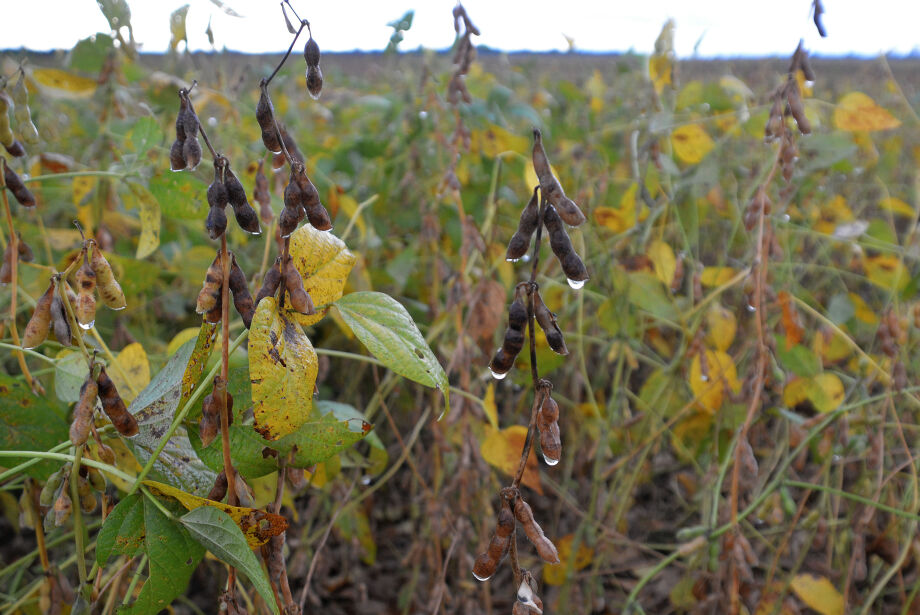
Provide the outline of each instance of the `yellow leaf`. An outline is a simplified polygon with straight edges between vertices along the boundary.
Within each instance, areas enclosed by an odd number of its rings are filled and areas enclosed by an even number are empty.
[[[909,273],[901,261],[897,256],[889,254],[880,254],[866,259],[864,266],[867,278],[874,284],[883,288],[901,290],[907,285],[910,279]]]
[[[625,232],[646,218],[649,210],[644,206],[637,209],[637,198],[638,184],[633,183],[622,195],[617,208],[603,206],[594,208],[593,213],[596,222],[616,233]]]
[[[558,552],[560,563],[543,566],[543,577],[545,582],[550,585],[561,585],[565,582],[567,575],[568,562],[572,552],[573,534],[569,534],[554,541]],[[594,550],[586,545],[581,540],[574,558],[573,567],[573,572],[581,570],[590,565],[593,560]]]
[[[495,389],[494,382],[490,382],[486,390],[483,401],[483,407],[487,418],[492,428],[497,430],[499,428],[497,416],[497,408],[495,400]]]
[[[795,575],[792,580],[790,586],[794,593],[810,608],[823,615],[843,615],[845,607],[844,599],[842,595],[826,577],[820,577],[806,573]]]
[[[856,132],[868,132],[886,130],[900,126],[901,122],[882,107],[878,106],[872,98],[862,92],[850,92],[842,97],[835,108],[833,119],[835,127],[843,131]]]
[[[703,286],[710,287],[717,287],[727,283],[738,273],[734,268],[721,266],[712,266],[710,267],[705,267],[701,273],[700,281]]]
[[[830,412],[838,408],[843,401],[845,396],[843,385],[839,378],[834,374],[828,373],[823,373],[809,378],[796,378],[787,383],[783,392],[783,400],[786,406],[792,408],[806,401],[810,401],[815,410],[824,413]]]
[[[606,86],[600,71],[595,69],[592,75],[585,84],[585,89],[590,95],[590,108],[595,113],[600,112],[603,108],[603,102],[606,91]]]
[[[915,214],[914,209],[908,204],[902,200],[895,197],[888,197],[882,199],[879,203],[879,207],[883,209],[909,218],[913,218]]]
[[[691,164],[699,163],[714,147],[714,142],[705,130],[699,124],[690,124],[678,127],[671,132],[671,142],[676,156],[684,162]]]
[[[655,240],[648,246],[647,255],[653,264],[656,276],[669,288],[673,281],[676,269],[676,258],[670,245],[663,241],[659,240]]]
[[[852,352],[851,348],[840,334],[828,328],[823,328],[814,335],[812,343],[812,349],[822,360],[824,364],[832,364],[843,360],[850,356]]]
[[[140,343],[135,342],[122,349],[116,357],[116,364],[107,370],[124,402],[128,404],[150,383],[150,368],[147,355]]]
[[[133,477],[142,469],[136,458],[121,438],[116,437],[106,440],[106,444],[111,448],[115,456],[115,461],[113,465],[123,472]],[[133,486],[133,482],[124,480],[120,475],[112,474],[102,470],[108,480],[116,487],[122,491],[129,492]],[[91,438],[87,445],[91,447],[91,456],[99,460],[98,449]]]
[[[343,194],[339,196],[339,206],[343,212],[347,215],[350,221],[353,220],[359,232],[362,239],[366,238],[367,226],[363,214],[358,212],[358,202],[351,196],[347,194]],[[376,198],[376,194],[370,198]]]
[[[863,298],[859,295],[855,293],[848,293],[848,297],[853,305],[854,307],[854,316],[859,320],[867,324],[874,325],[878,323],[878,317],[874,310],[870,308]]]
[[[714,302],[707,312],[706,316],[707,328],[708,330],[706,340],[711,346],[717,350],[724,351],[729,348],[736,334],[737,324],[734,314],[720,304]]]
[[[146,257],[155,252],[159,244],[159,239],[161,224],[161,213],[159,203],[150,191],[142,185],[133,182],[129,182],[130,191],[137,200],[141,229],[136,252],[136,258],[141,259]]]
[[[787,407],[792,408],[808,400],[810,392],[813,387],[813,381],[809,378],[794,378],[784,385],[783,396],[783,402]]]
[[[283,516],[251,508],[232,506],[190,494],[170,485],[150,480],[145,480],[141,483],[154,494],[177,500],[184,507],[190,511],[203,506],[210,506],[223,511],[239,526],[251,548],[256,548],[264,544],[273,536],[281,534],[286,528],[288,524]]]
[[[485,130],[474,130],[471,135],[471,147],[473,151],[479,150],[482,154],[490,158],[494,158],[501,154],[509,151],[516,152],[526,151],[530,145],[529,139],[518,135],[494,124],[490,124]]]
[[[664,25],[655,43],[655,49],[649,60],[648,70],[650,79],[656,92],[660,95],[666,86],[673,86],[673,75],[675,60],[673,37],[675,26],[674,21],[669,19]]]
[[[848,205],[847,200],[842,196],[838,195],[818,208],[814,213],[817,217],[812,227],[817,231],[826,234],[832,234],[835,230],[840,222],[850,221],[854,219],[854,215]]]
[[[532,164],[528,163],[524,165],[524,181],[529,190],[531,190],[540,183],[538,178],[533,168]],[[558,178],[559,174],[553,165],[551,163],[550,168],[553,175]],[[529,145],[522,150],[529,151],[530,150]],[[526,205],[526,200],[524,202]]]
[[[705,350],[704,353],[697,353],[692,360],[689,375],[689,385],[699,407],[714,413],[721,407],[726,390],[736,393],[740,391],[741,384],[738,380],[736,367],[730,356],[722,350]],[[705,372],[703,368],[703,357],[706,363]]]
[[[73,178],[72,184],[72,200],[74,205],[80,205],[86,197],[93,189],[96,186],[98,178],[93,176],[81,176]]]
[[[94,80],[75,75],[62,70],[50,68],[37,68],[32,71],[31,77],[42,87],[42,93],[55,97],[75,99],[87,98],[92,95],[98,85]]]
[[[311,417],[313,407],[312,398],[318,371],[317,355],[310,341],[303,332],[300,326],[278,311],[276,300],[272,297],[265,297],[258,305],[250,327],[249,361],[254,407],[254,428],[267,440],[276,440],[295,431]]]
[[[343,241],[330,232],[319,231],[307,223],[297,229],[290,237],[290,252],[295,266],[304,279],[304,288],[310,295],[316,308],[316,314],[308,316],[287,309],[288,317],[303,326],[309,326],[319,321],[328,311],[330,305],[342,296],[347,278],[356,260]]]
[[[481,445],[480,451],[484,460],[505,474],[513,477],[517,472],[527,433],[527,428],[520,425],[516,425],[500,430],[489,428],[486,436]],[[521,482],[541,494],[543,493],[535,455],[533,447],[526,463]]]
[[[186,4],[174,11],[170,16],[170,30],[171,34],[170,49],[176,50],[180,42],[184,41],[187,48],[186,18],[190,5]]]

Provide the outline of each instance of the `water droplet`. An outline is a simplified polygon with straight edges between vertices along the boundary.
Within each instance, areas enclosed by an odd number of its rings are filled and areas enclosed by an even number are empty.
[[[437,418],[436,421],[437,422],[441,421],[443,417],[444,417],[446,412],[446,408],[442,408],[441,412]]]
[[[491,574],[490,576],[481,577],[479,576],[474,572],[473,571],[473,575],[477,580],[482,582],[486,581],[491,578]]]
[[[787,213],[782,215],[782,220],[785,222],[789,222],[791,218],[789,214]]]
[[[755,313],[757,308],[754,306],[750,304],[749,303],[746,307],[747,311],[753,313],[754,311]]]
[[[218,124],[218,120],[216,117],[212,116],[210,117],[209,117],[207,121],[209,126],[212,127],[216,127]]]
[[[493,377],[498,380],[502,380],[503,379],[507,376],[508,372],[503,373],[499,373],[495,371],[490,368],[490,371]]]
[[[77,322],[82,329],[87,330],[91,329],[94,325],[94,320],[86,324],[81,323]]]
[[[312,92],[308,90],[308,92],[310,96],[313,100],[317,100],[319,99],[321,94],[321,90],[319,91],[315,94]]]
[[[120,311],[126,309],[127,306],[126,305],[116,308],[109,308],[112,309],[114,311]]]
[[[324,232],[326,232],[331,233],[334,227],[330,226],[330,228],[325,230]]]
[[[369,485],[372,481],[372,477],[370,476],[366,476],[362,477],[361,482],[364,485]]]
[[[709,380],[709,376],[705,374],[701,374],[700,379],[703,382],[708,382]]]
[[[836,464],[838,464],[842,462],[842,457],[839,455],[833,455],[832,458],[832,462]]]
[[[569,286],[573,289],[578,290],[584,287],[586,280],[579,281],[571,279],[567,279]]]
[[[806,80],[803,84],[807,87],[813,87],[815,82],[812,80]]]
[[[531,258],[529,253],[523,256],[521,260],[526,263],[529,262],[530,262]]]
[[[425,119],[426,119],[428,115],[427,111],[423,110],[421,110],[418,115],[420,119],[424,120]]]
[[[262,232],[261,227],[260,229],[254,232],[251,232],[244,230],[245,233],[248,234],[255,236],[258,236],[262,234]]]
[[[506,261],[512,263],[516,263],[520,261],[522,259],[518,258],[507,258]]]
[[[558,464],[560,460],[558,459],[553,459],[549,457],[544,454],[544,459],[547,465],[550,466],[554,466]]]

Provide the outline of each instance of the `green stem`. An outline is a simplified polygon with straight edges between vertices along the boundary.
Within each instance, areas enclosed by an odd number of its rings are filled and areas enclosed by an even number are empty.
[[[147,487],[142,485],[140,488],[143,493],[155,506],[162,514],[172,521],[176,521],[175,517],[170,511],[166,509],[158,499],[151,493]]]
[[[175,416],[168,430],[159,440],[157,447],[151,454],[146,464],[134,480],[132,487],[128,495],[135,493],[143,481],[152,469],[158,457],[195,403],[203,394],[207,384],[212,381],[222,367],[222,362],[218,362],[198,385],[183,407]],[[248,336],[249,330],[244,330],[233,342],[230,346],[228,353],[232,354]]]
[[[825,492],[869,506],[873,507],[877,509],[912,521],[920,521],[920,515],[915,514],[890,506],[881,503],[875,500],[836,488],[823,485],[791,480],[785,480],[784,485],[794,487]]]
[[[60,179],[91,176],[102,177],[108,177],[120,179],[126,178],[127,174],[118,172],[100,171],[88,171],[77,171],[60,173],[54,174],[40,175],[23,179],[24,182],[35,182],[50,181]]]
[[[83,445],[76,447],[70,475],[70,495],[72,502],[72,506],[74,522],[74,533],[77,565],[80,584],[79,591],[82,592],[87,583],[87,575],[84,546],[84,535],[85,529],[83,524],[81,499],[79,493],[79,473],[83,450]]]
[[[122,605],[126,605],[133,595],[135,589],[139,581],[148,558],[146,554],[144,554],[139,562],[136,570],[122,601]]]
[[[21,457],[33,457],[35,463],[43,459],[49,459],[73,462],[75,468],[79,469],[79,465],[83,465],[96,468],[102,470],[127,481],[131,481],[135,478],[123,472],[116,467],[102,462],[91,459],[84,459],[80,456],[49,451],[14,451],[0,450],[0,458]],[[17,466],[4,473],[1,477],[21,467]],[[70,446],[69,442],[58,446]]]
[[[24,353],[25,354],[43,360],[52,364],[56,364],[56,360],[52,358],[30,349],[24,349],[17,345],[0,342],[0,348],[3,348]]]

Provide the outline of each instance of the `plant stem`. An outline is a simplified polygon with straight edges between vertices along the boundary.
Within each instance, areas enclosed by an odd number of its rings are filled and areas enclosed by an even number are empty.
[[[79,591],[82,592],[87,583],[87,575],[84,546],[84,527],[82,517],[82,508],[78,491],[79,483],[79,471],[84,447],[82,446],[75,447],[75,451],[70,476],[70,494],[72,502],[74,525],[74,532],[77,564],[80,587]]]
[[[263,80],[264,86],[267,87],[285,63],[290,55],[295,44],[303,29],[309,26],[309,23],[305,20],[301,20],[301,24],[292,41],[287,51],[284,56],[268,78]]]

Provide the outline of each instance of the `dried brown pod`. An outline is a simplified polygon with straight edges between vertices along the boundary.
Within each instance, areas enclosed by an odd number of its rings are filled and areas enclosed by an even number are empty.
[[[246,195],[245,189],[240,181],[231,170],[228,165],[224,173],[224,183],[227,190],[230,205],[233,207],[237,222],[241,229],[250,234],[257,234],[261,233],[258,216],[250,204]]]
[[[303,208],[304,196],[299,184],[296,180],[294,175],[294,171],[292,170],[289,180],[285,188],[283,196],[283,201],[285,208],[296,210]]]
[[[586,218],[578,206],[566,196],[558,180],[553,174],[543,146],[542,135],[539,130],[533,129],[534,143],[532,154],[533,165],[540,182],[540,187],[543,197],[556,208],[563,221],[571,226],[578,226],[584,222]]]
[[[213,485],[207,497],[210,500],[219,502],[223,500],[226,495],[228,484],[227,478],[225,472],[222,470],[217,476]]]
[[[17,243],[18,259],[23,262],[34,262],[34,254],[31,248],[22,238],[17,231]]]
[[[532,236],[539,224],[539,207],[538,192],[539,188],[535,187],[531,198],[521,214],[518,227],[516,231],[509,242],[506,254],[506,260],[511,261],[516,261],[523,257],[527,252],[530,246]]]
[[[180,93],[180,112],[177,118],[177,138],[179,138],[179,130],[178,121],[181,120],[184,133],[183,139],[187,141],[191,139],[197,139],[200,126],[200,122],[188,96],[189,92],[183,89]],[[184,105],[184,113],[182,108]]]
[[[94,493],[90,490],[80,494],[80,501],[81,511],[85,514],[92,514],[96,509],[98,505],[98,502]]]
[[[306,208],[306,213],[308,220],[313,227],[321,231],[330,231],[332,228],[332,222],[329,214],[325,207],[321,204],[318,203]]]
[[[806,116],[804,106],[799,92],[797,83],[791,79],[787,84],[786,91],[786,99],[790,113],[795,120],[799,131],[804,135],[810,134],[812,130],[810,123]]]
[[[318,99],[321,94],[324,80],[321,68],[318,66],[308,66],[306,73],[306,83],[309,94],[314,99]]]
[[[56,288],[54,281],[52,281],[45,293],[37,300],[35,309],[31,318],[25,329],[21,342],[22,348],[29,349],[34,348],[46,340],[51,324],[51,310]]]
[[[73,445],[79,447],[85,444],[89,436],[93,413],[95,408],[98,391],[97,384],[89,374],[81,387],[79,400],[74,408],[73,417],[69,432],[69,436]]]
[[[222,298],[219,296],[218,300],[214,308],[208,311],[204,315],[204,319],[206,323],[212,324],[216,324],[221,322],[222,318]]]
[[[311,35],[305,45],[304,54],[305,60],[308,66],[317,66],[319,63],[321,54],[318,45]]]
[[[231,255],[231,266],[228,283],[230,291],[233,295],[233,299],[235,308],[240,315],[246,328],[249,330],[255,310],[253,300],[249,290],[245,274],[236,262],[235,255]]]
[[[268,270],[263,278],[263,282],[261,287],[257,294],[255,301],[256,305],[264,298],[270,296],[274,296],[278,289],[282,278],[280,267],[280,257],[277,257],[273,265]]]
[[[72,512],[72,502],[66,488],[61,490],[54,504],[53,510],[54,516],[54,526],[59,527],[63,525],[69,518]]]
[[[253,193],[254,200],[260,204],[260,215],[261,221],[267,225],[271,223],[274,217],[274,213],[271,207],[271,195],[268,180],[263,170],[264,161],[260,159],[255,177],[255,183]]]
[[[10,241],[4,251],[3,262],[0,266],[0,283],[4,284],[9,284],[12,280],[12,273],[13,267],[12,263],[13,259],[13,246]]]
[[[543,221],[549,235],[551,248],[558,260],[572,288],[581,288],[588,277],[586,268],[572,246],[571,242],[559,216],[554,207],[550,206],[546,208]]]
[[[75,345],[73,334],[64,304],[59,293],[55,293],[52,299],[51,310],[51,328],[56,340],[63,345],[68,346]]]
[[[202,156],[202,149],[198,138],[194,136],[188,136],[184,142],[182,152],[187,164],[187,168],[190,170],[194,170],[200,164]]]
[[[14,139],[10,145],[3,144],[8,154],[14,157],[19,158],[26,156],[27,152],[23,144],[18,140]]]
[[[289,259],[285,266],[284,279],[290,305],[295,311],[309,315],[315,313],[314,306],[312,299],[303,286],[303,280],[299,272],[294,265],[292,259]]]
[[[113,382],[106,372],[103,366],[96,379],[103,410],[109,418],[120,435],[126,437],[133,437],[139,433],[138,423],[133,415],[129,413]]]
[[[292,168],[291,177],[298,185],[302,193],[301,200],[301,204],[308,209],[316,205],[321,205],[321,201],[318,190],[306,174],[305,165],[299,164]]]
[[[556,548],[552,542],[545,536],[542,529],[534,519],[531,507],[519,496],[514,503],[514,515],[518,522],[520,522],[529,540],[534,544],[540,557],[547,563],[554,564],[559,563],[558,553]]]
[[[218,158],[214,164],[214,179],[207,189],[207,201],[210,207],[224,209],[229,203],[229,194],[226,186],[223,180],[223,175],[225,168],[225,158]]]
[[[87,479],[91,488],[98,492],[102,492],[106,489],[107,483],[104,474],[96,468],[85,466],[81,466],[87,468]]]
[[[515,517],[507,500],[503,496],[502,504],[497,520],[495,530],[486,551],[479,555],[476,560],[472,571],[475,578],[481,581],[487,580],[493,576],[499,564],[509,551],[511,540],[511,536],[514,531],[515,523]]]
[[[542,405],[537,417],[536,423],[540,436],[540,446],[545,460],[548,465],[557,465],[561,457],[561,440],[558,422],[559,411],[556,403],[548,394]]]
[[[217,402],[213,392],[204,397],[202,403],[202,415],[199,424],[199,436],[204,447],[209,446],[217,436],[220,430],[220,416]],[[224,488],[226,489],[226,483]]]
[[[508,328],[523,332],[525,326],[527,321],[527,309],[524,300],[524,293],[520,288],[515,292],[515,297],[509,307],[508,316]]]
[[[75,275],[78,287],[78,293],[77,300],[74,306],[76,319],[79,325],[85,329],[89,329],[93,327],[95,321],[96,311],[96,300],[94,292],[96,284],[96,275],[90,266],[87,258],[84,252],[84,263],[77,271]]]
[[[221,259],[221,254],[219,251],[207,270],[203,286],[198,296],[196,306],[196,312],[202,314],[214,309],[219,303],[221,299],[221,290],[223,278],[223,269]]]
[[[273,105],[267,91],[267,87],[263,84],[261,87],[261,95],[256,110],[256,117],[261,130],[262,141],[267,150],[273,153],[277,153],[282,151],[282,146],[275,126]]]
[[[190,113],[190,106],[188,98],[184,95],[185,91],[184,88],[179,91],[179,96],[180,106],[177,115],[175,124],[176,138],[177,141],[182,142],[186,139],[187,133],[185,128],[189,113]]]
[[[547,308],[542,299],[539,292],[535,290],[534,294],[534,315],[538,324],[544,332],[548,343],[552,350],[556,353],[567,356],[568,352],[563,335],[557,324],[555,315]]]
[[[283,554],[283,549],[285,541],[285,533],[270,537],[268,542],[261,546],[261,553],[268,569],[269,578],[276,579],[281,579],[283,574],[287,574]]]
[[[502,346],[496,353],[490,363],[490,369],[495,377],[499,378],[503,378],[512,367],[516,358],[524,344],[524,337],[523,332],[510,328],[506,330]]]
[[[12,193],[19,204],[25,207],[36,207],[36,202],[35,197],[26,187],[22,180],[7,164],[3,163],[4,169],[4,179],[6,186]]]
[[[104,443],[98,441],[97,446],[97,456],[99,460],[110,465],[114,464],[116,459],[115,454],[112,448]]]
[[[126,303],[124,294],[119,284],[115,279],[110,265],[102,253],[98,246],[94,246],[93,253],[90,262],[92,268],[96,275],[97,288],[102,299],[105,305],[114,310],[120,310],[126,308]]]

